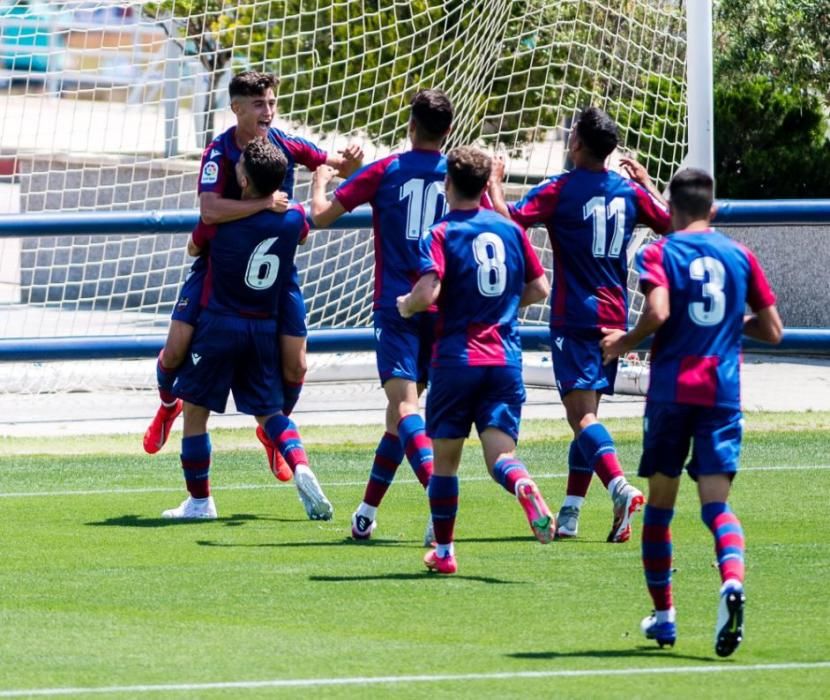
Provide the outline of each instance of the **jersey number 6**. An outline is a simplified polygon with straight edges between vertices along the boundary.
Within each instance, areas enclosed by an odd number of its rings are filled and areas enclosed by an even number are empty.
[[[279,255],[267,252],[271,246],[277,239],[276,236],[265,240],[256,246],[248,261],[245,278],[245,284],[250,288],[256,290],[263,290],[272,286],[277,278],[280,265]]]

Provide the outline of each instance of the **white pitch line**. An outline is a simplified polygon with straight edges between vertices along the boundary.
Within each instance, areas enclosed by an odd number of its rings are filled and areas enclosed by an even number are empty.
[[[634,676],[641,675],[695,674],[785,671],[830,669],[830,661],[747,665],[676,666],[656,668],[599,669],[503,672],[485,673],[387,676],[373,677],[351,677],[308,679],[280,679],[257,681],[235,681],[210,683],[139,685],[123,686],[50,688],[0,691],[0,698],[29,697],[48,697],[87,694],[142,693],[210,690],[315,687],[379,685],[395,685],[415,683],[515,680],[558,678]]]
[[[0,498],[23,498],[110,495],[125,495],[151,493],[178,493],[182,491],[181,487],[142,487],[140,488],[123,488],[88,490],[79,490],[0,493]],[[739,470],[739,474],[749,472],[792,471],[801,470],[830,470],[830,465],[778,465],[771,466],[744,467]],[[211,485],[212,491],[219,492],[241,490],[276,489],[293,488],[293,483],[277,484],[266,484],[259,483],[218,486]],[[321,481],[321,485],[330,488],[364,486],[367,480],[363,479],[359,481],[341,481],[335,482]],[[568,473],[545,473],[533,475],[535,479],[553,479],[566,478]],[[489,476],[461,476],[464,483],[487,481],[491,480]],[[416,483],[417,479],[411,478],[396,479],[395,483]]]

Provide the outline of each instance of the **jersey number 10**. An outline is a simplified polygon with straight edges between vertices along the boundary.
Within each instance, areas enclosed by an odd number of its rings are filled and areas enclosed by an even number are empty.
[[[444,215],[446,208],[444,185],[442,181],[435,181],[428,183],[419,178],[413,178],[404,183],[400,188],[399,201],[407,200],[406,239],[411,240],[419,240],[422,232],[432,226],[436,219]]]

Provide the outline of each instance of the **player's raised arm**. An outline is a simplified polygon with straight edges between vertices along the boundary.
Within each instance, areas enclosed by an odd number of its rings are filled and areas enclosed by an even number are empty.
[[[492,205],[493,210],[505,217],[510,219],[510,213],[505,199],[504,192],[503,183],[505,172],[505,162],[502,156],[497,156],[492,159],[492,170],[490,179],[488,182],[488,192]]]
[[[335,169],[340,177],[346,179],[356,172],[362,165],[364,154],[361,146],[357,144],[351,144],[336,154],[338,155],[329,155],[325,164]]]
[[[667,203],[662,194],[651,179],[645,167],[632,157],[621,157],[620,164],[629,178],[641,186],[659,203],[665,208],[667,208]]]
[[[339,218],[346,210],[337,198],[327,199],[326,188],[336,174],[335,170],[329,166],[322,166],[315,170],[312,180],[310,214],[316,227],[323,228],[328,226]]]

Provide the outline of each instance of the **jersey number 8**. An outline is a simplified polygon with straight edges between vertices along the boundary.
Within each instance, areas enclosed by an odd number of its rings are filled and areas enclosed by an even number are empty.
[[[478,235],[474,240],[472,246],[475,259],[478,265],[477,284],[479,292],[486,297],[498,297],[505,291],[507,280],[507,269],[505,264],[506,254],[503,240],[495,234],[490,232],[485,232]]]

